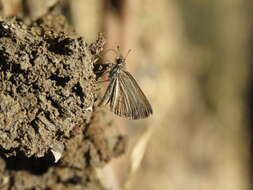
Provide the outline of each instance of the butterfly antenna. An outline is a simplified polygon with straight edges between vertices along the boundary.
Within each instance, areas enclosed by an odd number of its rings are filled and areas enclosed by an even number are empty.
[[[129,49],[125,57],[123,58],[126,59],[129,54],[129,53],[133,50]]]
[[[129,54],[129,53],[133,50],[129,49],[125,57],[123,58],[126,59]],[[121,47],[117,46],[118,53],[120,56],[121,52],[120,54],[120,48]]]

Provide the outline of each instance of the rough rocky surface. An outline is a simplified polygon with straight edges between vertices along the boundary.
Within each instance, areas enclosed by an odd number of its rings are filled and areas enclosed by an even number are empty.
[[[102,35],[94,44],[87,44],[84,39],[77,35],[67,23],[64,17],[57,12],[51,13],[27,25],[20,19],[13,18],[5,19],[0,22],[0,157],[0,189],[22,190],[43,189],[48,190],[53,189],[103,189],[96,175],[94,168],[103,166],[114,157],[124,152],[125,138],[113,127],[103,120],[102,114],[98,112],[94,113],[94,105],[96,101],[96,77],[93,72],[93,63],[97,55],[101,52],[104,42]],[[59,163],[53,163],[59,159]]]

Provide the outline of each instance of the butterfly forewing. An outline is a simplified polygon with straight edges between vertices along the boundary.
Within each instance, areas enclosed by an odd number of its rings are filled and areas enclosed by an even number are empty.
[[[137,83],[133,77],[129,72],[125,71],[123,71],[121,76],[125,76],[122,79],[122,81],[125,81],[126,85],[130,89],[128,92],[130,103],[131,111],[133,119],[145,118],[151,115],[153,111],[152,112],[152,108],[149,102]],[[119,78],[121,78],[120,76]],[[126,77],[127,76],[129,77]]]
[[[146,97],[140,88],[135,80],[131,75],[129,72],[122,70],[117,75],[117,77],[113,78],[110,83],[108,88],[102,100],[102,104],[105,105],[105,104],[109,104],[110,108],[110,110],[119,116],[124,117],[131,119],[138,119],[145,118],[152,114],[152,109],[150,104]]]
[[[131,117],[132,114],[131,109],[132,109],[131,106],[130,100],[131,98],[128,93],[129,93],[127,88],[124,85],[120,79],[120,77],[118,77],[117,80],[117,89],[116,87],[113,96],[113,98],[110,105],[110,110],[114,112],[116,114],[123,117]]]

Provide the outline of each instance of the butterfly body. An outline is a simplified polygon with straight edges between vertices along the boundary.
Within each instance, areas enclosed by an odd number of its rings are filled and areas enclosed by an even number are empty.
[[[125,69],[125,61],[123,57],[122,56],[118,56],[116,59],[116,65],[115,63],[111,71],[110,72],[109,78],[113,78],[117,77],[117,75]]]
[[[153,113],[152,108],[149,102],[137,83],[133,77],[129,72],[124,69],[126,64],[124,56],[117,56],[113,65],[109,73],[109,78],[110,82],[108,87],[101,101],[100,105],[109,105],[111,111],[115,113],[116,115],[130,119],[141,119],[145,118],[149,116]]]

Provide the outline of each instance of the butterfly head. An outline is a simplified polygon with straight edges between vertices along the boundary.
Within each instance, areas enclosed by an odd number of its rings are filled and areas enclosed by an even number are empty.
[[[122,56],[120,52],[119,46],[117,46],[118,54],[118,56],[116,58],[116,62],[117,66],[124,67],[126,63],[126,61],[125,61],[128,55],[131,51],[131,49],[129,49],[126,55],[127,56]]]
[[[117,56],[115,60],[117,65],[117,66],[122,67],[126,66],[125,65],[125,58],[124,57],[120,55],[121,56]]]

